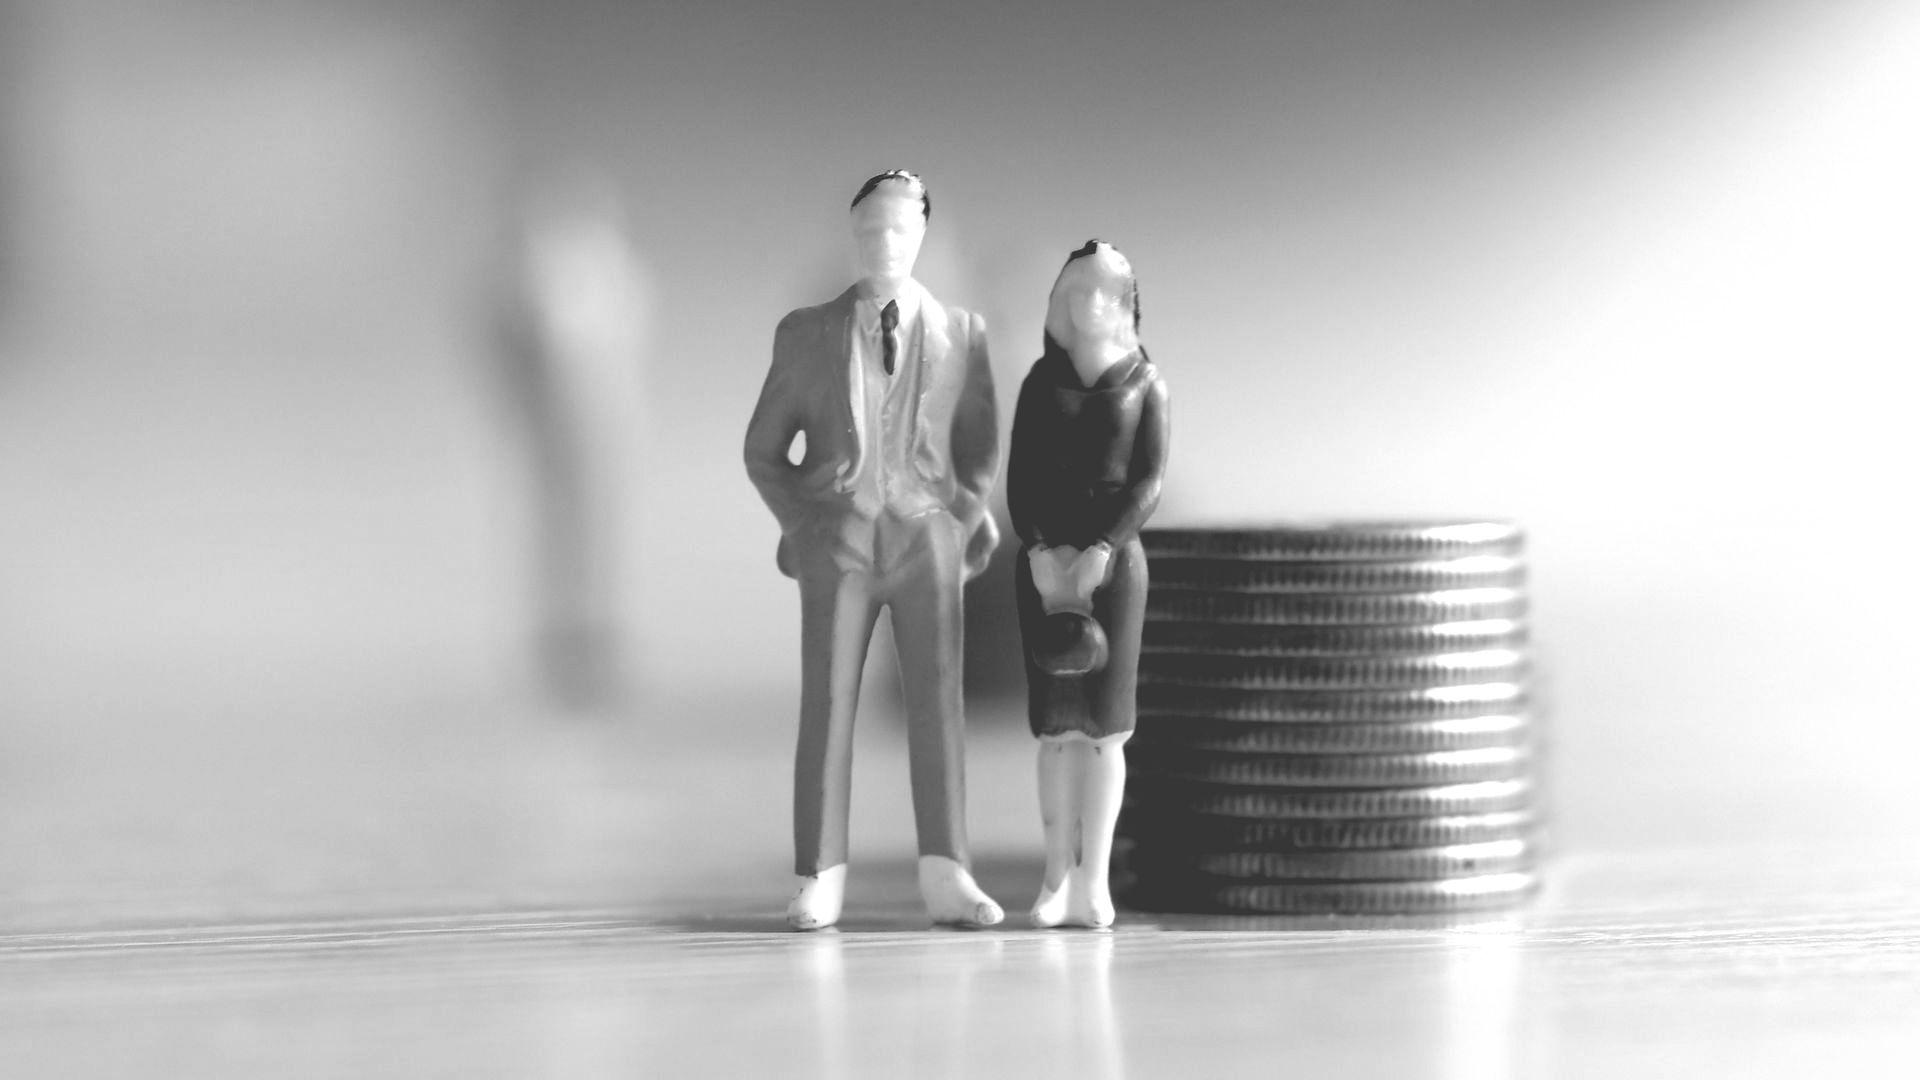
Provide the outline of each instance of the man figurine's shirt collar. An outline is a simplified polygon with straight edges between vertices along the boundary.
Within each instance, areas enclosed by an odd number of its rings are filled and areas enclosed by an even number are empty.
[[[868,283],[862,280],[856,288],[855,316],[862,332],[871,335],[877,335],[880,331],[881,310],[887,302],[876,297]],[[910,278],[903,282],[895,298],[898,305],[898,330],[903,331],[918,317],[922,304],[924,290],[917,281]]]

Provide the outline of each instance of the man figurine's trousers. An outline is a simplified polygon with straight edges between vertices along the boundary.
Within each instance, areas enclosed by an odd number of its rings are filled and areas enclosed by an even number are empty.
[[[794,790],[795,873],[809,876],[846,861],[854,721],[864,664],[878,612],[890,607],[907,717],[912,794],[920,855],[942,855],[966,864],[962,679],[962,594],[965,539],[954,517],[942,510],[903,518],[884,512],[872,522],[871,552],[812,553],[800,560],[802,631],[802,691]]]

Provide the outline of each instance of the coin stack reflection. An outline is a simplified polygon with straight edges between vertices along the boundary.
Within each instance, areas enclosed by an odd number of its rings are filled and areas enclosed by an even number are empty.
[[[1143,910],[1283,914],[1380,914],[1482,911],[1512,906],[1536,891],[1540,825],[1533,790],[1523,535],[1511,522],[1460,521],[1223,529],[1174,528],[1143,531],[1151,580],[1139,673],[1137,729],[1127,748],[1129,777],[1116,848],[1115,889],[1123,902]]]

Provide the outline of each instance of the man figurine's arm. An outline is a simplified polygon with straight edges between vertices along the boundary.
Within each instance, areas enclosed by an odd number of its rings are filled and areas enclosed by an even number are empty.
[[[743,454],[748,475],[785,535],[798,530],[808,507],[810,486],[801,465],[792,464],[787,455],[795,437],[805,426],[803,367],[797,346],[799,311],[785,317],[776,329],[771,366],[747,429]]]
[[[976,314],[969,314],[966,378],[954,414],[951,455],[957,486],[955,516],[964,524],[971,526],[988,514],[988,499],[999,470],[1000,452],[996,403],[983,318]]]
[[[1047,436],[1039,411],[1034,376],[1030,374],[1023,382],[1016,401],[1006,479],[1007,504],[1013,529],[1023,544],[1029,547],[1044,548],[1047,543],[1038,528],[1040,494],[1037,485],[1038,461],[1046,452]]]
[[[968,314],[967,375],[954,413],[951,457],[956,483],[956,494],[952,512],[967,531],[964,577],[971,579],[985,569],[999,541],[999,532],[987,501],[999,469],[1000,451],[997,411],[984,322],[978,314]]]

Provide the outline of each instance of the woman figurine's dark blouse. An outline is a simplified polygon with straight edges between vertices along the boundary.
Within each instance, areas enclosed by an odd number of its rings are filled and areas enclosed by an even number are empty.
[[[1090,387],[1083,383],[1066,351],[1048,337],[1043,354],[1024,381],[1016,409],[1008,481],[1009,509],[1022,544],[1087,546],[1104,542],[1114,549],[1134,539],[1158,504],[1166,458],[1168,426],[1165,385],[1141,348],[1103,372]]]

